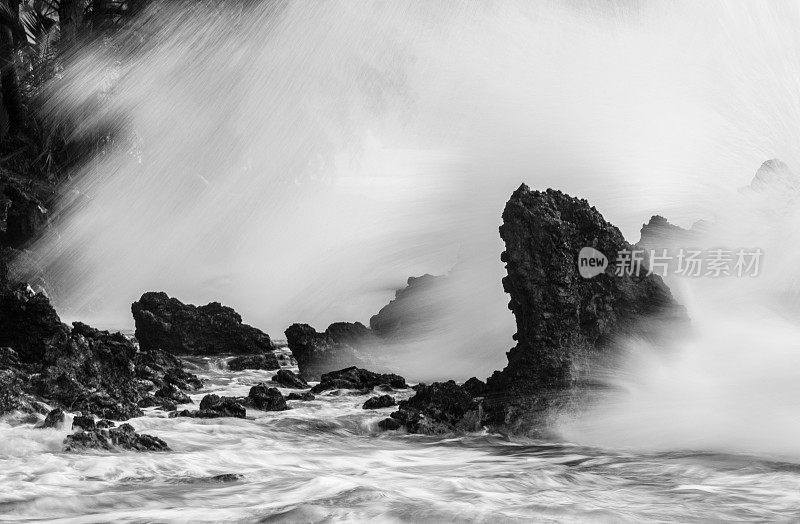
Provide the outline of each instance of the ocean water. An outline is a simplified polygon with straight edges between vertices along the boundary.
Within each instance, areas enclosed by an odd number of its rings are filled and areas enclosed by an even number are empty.
[[[541,441],[486,433],[438,437],[378,432],[376,424],[394,409],[363,410],[361,406],[369,395],[321,394],[312,402],[289,401],[290,410],[279,412],[248,411],[248,419],[225,418],[204,420],[167,417],[166,413],[148,410],[146,416],[129,421],[138,431],[164,438],[173,450],[165,453],[108,452],[67,454],[60,451],[70,420],[64,429],[38,429],[29,424],[0,421],[0,521],[7,522],[368,522],[603,522],[794,521],[800,513],[800,465],[757,456],[685,450],[657,451],[594,448],[559,440]],[[272,371],[227,372],[221,358],[193,359],[206,385],[191,396],[196,405],[204,394],[246,395],[250,386],[270,378]],[[413,390],[392,392],[399,400],[413,394]]]

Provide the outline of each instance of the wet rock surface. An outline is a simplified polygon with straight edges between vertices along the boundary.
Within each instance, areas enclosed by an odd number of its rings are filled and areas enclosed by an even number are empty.
[[[242,356],[231,359],[227,364],[228,369],[232,371],[255,370],[275,370],[280,368],[280,364],[277,357],[272,352],[264,353],[263,354]]]
[[[273,376],[271,380],[283,387],[294,389],[307,389],[310,387],[308,383],[290,370],[281,369]]]
[[[63,451],[77,453],[93,450],[111,451],[116,450],[139,451],[153,451],[162,452],[171,450],[165,442],[157,437],[145,434],[138,434],[131,425],[126,423],[117,428],[111,427],[102,428],[98,427],[93,427],[89,429],[81,429],[66,437],[63,443]]]
[[[250,354],[264,354],[274,349],[269,336],[261,331],[242,322],[241,316],[231,308],[215,302],[202,306],[186,304],[161,292],[149,292],[143,294],[140,299],[132,304],[132,311],[136,327],[136,337],[143,350],[159,349],[175,355]]]
[[[380,396],[372,397],[365,402],[362,407],[364,409],[379,409],[389,407],[396,405],[395,399],[389,395],[382,395]]]
[[[4,386],[0,399],[0,413],[17,410],[27,412],[40,411],[39,401],[43,401],[68,410],[94,414],[102,418],[122,420],[142,415],[139,403],[158,389],[169,388],[173,396],[183,395],[177,388],[198,388],[201,384],[197,377],[185,371],[178,359],[158,351],[141,351],[125,335],[98,330],[76,321],[71,329],[60,321],[48,298],[23,284],[0,291],[0,338],[11,347],[0,350],[0,381]]]
[[[269,386],[263,383],[253,386],[249,391],[248,396],[245,400],[247,405],[262,411],[281,411],[289,409],[285,399],[278,389]]]
[[[632,267],[630,274],[615,275],[617,253],[633,249],[619,231],[585,200],[572,197],[556,190],[532,191],[524,184],[512,194],[505,208],[500,233],[506,247],[501,259],[506,263],[507,275],[503,280],[503,287],[510,296],[509,308],[515,316],[517,327],[516,346],[508,352],[508,364],[505,369],[494,373],[487,383],[487,421],[492,425],[509,427],[513,430],[524,430],[525,425],[542,423],[541,415],[546,411],[551,393],[559,394],[577,385],[595,361],[604,357],[618,337],[632,335],[648,338],[658,337],[661,329],[675,323],[685,324],[687,320],[685,309],[674,301],[670,292],[658,275],[647,275],[646,263]],[[592,278],[585,278],[579,274],[578,255],[583,247],[591,247],[605,255],[609,262],[603,272]]]
[[[391,417],[396,423],[382,421],[381,429],[397,429],[402,426],[410,433],[437,434],[456,432],[478,431],[481,427],[481,406],[468,391],[451,380],[447,382],[438,382],[421,386],[413,397],[398,404],[398,410],[392,413]]]
[[[349,367],[344,369],[323,374],[320,383],[314,386],[311,390],[312,393],[318,393],[330,390],[337,389],[371,390],[376,387],[383,384],[387,384],[396,389],[404,389],[408,387],[403,377],[395,374],[382,374],[373,372],[355,367]]]
[[[292,392],[286,396],[286,400],[312,401],[316,398],[313,394],[309,392],[305,392],[301,393]]]

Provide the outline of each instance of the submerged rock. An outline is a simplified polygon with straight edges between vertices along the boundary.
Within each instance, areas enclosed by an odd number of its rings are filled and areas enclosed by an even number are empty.
[[[437,382],[420,387],[414,396],[399,403],[399,409],[391,414],[391,418],[395,419],[399,425],[404,426],[410,433],[441,434],[454,432],[477,431],[481,429],[481,410],[479,405],[468,391],[451,380],[447,382]],[[383,426],[392,426],[393,424],[387,423]]]
[[[407,385],[404,378],[398,375],[392,374],[381,374],[362,369],[355,367],[350,367],[343,369],[323,374],[320,383],[315,386],[311,389],[311,393],[318,393],[329,390],[336,389],[373,390],[373,388],[382,384],[387,384],[396,389],[406,389]]]
[[[362,409],[377,409],[389,407],[396,405],[395,399],[389,395],[382,395],[380,396],[372,397],[363,404]]]
[[[202,306],[185,304],[163,292],[148,292],[131,305],[136,327],[136,337],[143,350],[160,349],[176,355],[205,355],[231,353],[236,354],[262,354],[271,352],[274,348],[268,335],[253,327],[242,323],[241,316],[232,309],[215,302]]]
[[[63,451],[68,452],[80,452],[90,450],[109,450],[158,451],[171,451],[164,441],[157,437],[145,434],[138,434],[130,424],[123,424],[118,428],[94,428],[86,430],[80,430],[66,437],[63,443]]]
[[[316,396],[309,392],[305,392],[301,393],[292,392],[286,396],[286,400],[314,401]]]
[[[251,387],[248,396],[246,400],[248,404],[256,409],[263,411],[280,411],[289,409],[285,399],[278,389],[270,387],[262,383]]]
[[[322,374],[349,366],[364,366],[375,362],[374,349],[380,346],[381,342],[370,329],[360,323],[349,323],[342,322],[332,324],[321,334],[307,324],[294,324],[285,331],[288,345],[298,364],[300,377],[306,380],[319,380]]]
[[[306,389],[310,387],[308,383],[300,377],[289,370],[284,370],[282,369],[273,376],[271,380],[284,387],[295,389]]]
[[[490,424],[521,430],[532,424],[541,424],[551,399],[579,384],[595,361],[603,359],[619,337],[630,335],[648,338],[658,337],[662,328],[676,322],[685,324],[687,320],[685,309],[674,301],[670,292],[658,275],[647,275],[646,263],[624,266],[630,269],[616,276],[618,254],[633,249],[618,229],[606,221],[599,212],[585,201],[555,190],[533,191],[523,184],[512,196],[506,205],[500,230],[506,249],[501,258],[506,264],[507,274],[502,285],[511,298],[509,306],[517,321],[516,346],[508,352],[508,364],[504,370],[494,373],[487,383],[487,419]],[[579,254],[584,247],[590,247],[606,256],[609,262],[594,278],[584,278],[579,271]]]
[[[281,368],[277,358],[272,352],[262,353],[264,354],[242,356],[231,359],[227,364],[228,369],[232,371],[253,370],[275,370]]]

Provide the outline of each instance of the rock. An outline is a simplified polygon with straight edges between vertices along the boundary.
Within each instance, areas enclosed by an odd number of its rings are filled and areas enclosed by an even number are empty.
[[[391,417],[401,423],[411,433],[439,434],[468,431],[478,431],[481,427],[481,413],[480,406],[468,391],[451,380],[447,382],[436,382],[418,389],[416,394],[409,399],[400,402],[398,411],[392,413]]]
[[[286,388],[297,389],[306,389],[310,387],[308,383],[290,370],[285,370],[281,369],[272,377],[272,381]]]
[[[86,431],[94,430],[96,428],[96,424],[93,416],[89,415],[79,415],[74,416],[71,428],[72,426],[72,430],[79,429]]]
[[[26,284],[21,284],[11,289],[0,293],[0,345],[12,348],[22,363],[40,363],[47,352],[64,346],[69,336],[70,330],[59,318],[49,300],[44,294],[36,293]]]
[[[272,352],[262,354],[242,356],[231,359],[227,364],[228,369],[232,371],[240,371],[249,369],[256,370],[275,370],[281,368],[277,358]]]
[[[59,428],[64,425],[65,419],[65,414],[63,410],[59,408],[57,408],[50,411],[47,415],[40,427],[41,428]]]
[[[217,414],[217,416],[223,417],[246,418],[246,409],[237,398],[231,397],[221,397],[214,394],[204,395],[199,407],[201,411],[211,411]]]
[[[542,423],[551,399],[580,384],[596,360],[603,360],[619,337],[633,335],[650,339],[658,337],[663,327],[676,323],[685,324],[687,320],[685,309],[674,301],[670,292],[658,275],[647,275],[646,263],[622,276],[615,275],[617,254],[632,249],[618,229],[606,221],[598,211],[584,200],[573,198],[557,190],[531,191],[523,184],[512,196],[505,208],[500,233],[507,247],[501,258],[506,264],[507,273],[502,286],[511,297],[509,306],[517,321],[516,346],[508,352],[508,364],[504,370],[494,373],[487,382],[487,422],[517,431]],[[609,262],[603,271],[591,279],[579,275],[578,255],[583,247],[592,247],[607,257]]]
[[[278,389],[270,387],[262,383],[254,386],[250,389],[247,399],[249,405],[261,411],[280,411],[289,409],[283,396]]]
[[[271,352],[274,348],[268,335],[257,329],[242,323],[241,316],[231,308],[215,302],[202,306],[187,305],[161,292],[147,292],[139,300],[131,305],[136,327],[136,337],[143,350],[160,349],[175,355],[204,355],[228,353],[235,354],[260,354]]]
[[[48,212],[42,203],[34,196],[25,191],[18,184],[9,184],[5,186],[0,204],[4,211],[4,226],[1,240],[3,244],[12,247],[22,247],[43,231],[48,221]]]
[[[165,402],[156,407],[157,410],[162,411],[168,411],[166,412],[176,411],[177,407],[177,405],[173,403],[169,402]]]
[[[99,429],[106,429],[110,428],[115,427],[115,423],[112,421],[106,419],[102,419],[96,423],[96,427]]]
[[[349,366],[365,366],[376,362],[374,349],[380,347],[381,342],[372,331],[360,323],[340,323],[331,324],[323,334],[306,324],[294,324],[285,331],[288,345],[298,364],[300,378],[307,380],[318,380],[322,374]]]
[[[309,392],[305,392],[301,393],[292,392],[287,395],[286,400],[314,401],[316,397]]]
[[[472,377],[464,383],[462,387],[469,393],[474,397],[478,397],[483,396],[486,392],[486,384],[480,380],[475,377]]]
[[[79,322],[73,323],[72,329],[63,324],[44,293],[34,293],[29,286],[20,285],[0,290],[0,338],[11,346],[0,350],[0,412],[17,411],[33,412],[37,410],[40,398],[65,409],[96,415],[102,418],[122,420],[141,415],[140,402],[146,405],[151,395],[148,391],[155,387],[165,387],[170,384],[193,387],[202,385],[197,377],[183,370],[181,361],[162,352],[139,351],[134,343],[121,334],[98,330]]]
[[[170,385],[182,390],[199,390],[202,386],[202,381],[195,375],[185,370],[181,360],[167,352],[155,349],[146,351],[140,350],[134,358],[136,376],[141,380],[148,380],[153,383],[155,387],[161,388]]]
[[[397,290],[394,298],[375,315],[370,318],[370,328],[378,336],[384,338],[412,338],[421,336],[435,328],[447,307],[445,300],[446,296],[442,289],[447,280],[447,276],[435,276],[426,274],[419,277],[410,277],[407,281],[407,287]]]
[[[393,418],[386,418],[378,422],[378,428],[383,431],[391,431],[398,430],[402,428],[401,422]]]
[[[382,395],[380,396],[376,396],[369,399],[363,404],[362,409],[377,409],[389,407],[396,405],[395,399],[389,395]]]
[[[162,439],[146,434],[137,434],[132,426],[126,423],[117,428],[103,429],[96,428],[80,431],[66,437],[63,444],[63,451],[68,452],[80,452],[88,450],[112,450],[116,449],[140,451],[170,451],[169,447]]]
[[[375,387],[382,384],[387,384],[396,389],[405,389],[407,386],[404,378],[394,374],[380,374],[355,367],[350,367],[343,369],[323,374],[320,383],[311,389],[311,393],[318,393],[329,390],[336,389],[344,389],[371,390]]]
[[[156,404],[162,404],[166,401],[176,404],[182,404],[193,403],[190,397],[173,385],[172,384],[168,384],[155,392]]]

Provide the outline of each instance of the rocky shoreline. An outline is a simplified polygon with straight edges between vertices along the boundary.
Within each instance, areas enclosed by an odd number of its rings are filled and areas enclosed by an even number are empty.
[[[21,235],[31,239],[47,225],[40,217],[41,204],[13,188],[9,193],[16,198],[8,207],[0,293],[0,414],[17,413],[50,427],[62,420],[65,411],[76,413],[75,433],[64,441],[65,451],[92,449],[168,451],[168,444],[152,436],[136,434],[131,425],[114,423],[143,415],[143,408],[157,407],[173,417],[208,418],[230,417],[245,418],[248,409],[275,411],[290,409],[277,386],[299,390],[288,395],[289,400],[313,400],[315,395],[336,390],[351,390],[359,394],[377,393],[364,403],[364,409],[398,408],[377,425],[380,430],[432,434],[488,430],[513,433],[539,433],[547,428],[547,415],[562,402],[591,385],[583,383],[589,369],[613,351],[614,342],[623,336],[658,338],[662,326],[688,323],[687,316],[658,275],[647,275],[646,264],[630,275],[613,275],[613,262],[592,279],[581,277],[577,263],[578,251],[587,246],[609,255],[633,247],[590,203],[555,190],[533,191],[523,184],[506,203],[500,234],[507,248],[502,255],[508,273],[502,282],[517,324],[516,346],[508,352],[508,365],[484,381],[474,377],[460,385],[453,381],[414,385],[415,395],[397,403],[391,392],[408,389],[406,380],[387,369],[386,346],[427,321],[414,302],[435,290],[445,277],[426,276],[409,279],[407,286],[366,325],[346,322],[333,323],[323,333],[306,324],[294,324],[285,331],[288,346],[299,368],[298,374],[282,368],[269,335],[245,323],[233,309],[215,302],[202,306],[187,304],[162,292],[146,292],[131,308],[136,327],[135,338],[99,330],[77,321],[70,327],[62,323],[45,293],[9,276],[9,262],[20,258]],[[201,380],[185,368],[180,356],[236,355],[227,363],[230,370],[256,369],[278,371],[269,382],[254,385],[246,397],[205,396],[197,409],[177,409],[191,402],[186,393],[202,388]],[[654,216],[647,231],[664,225]]]

